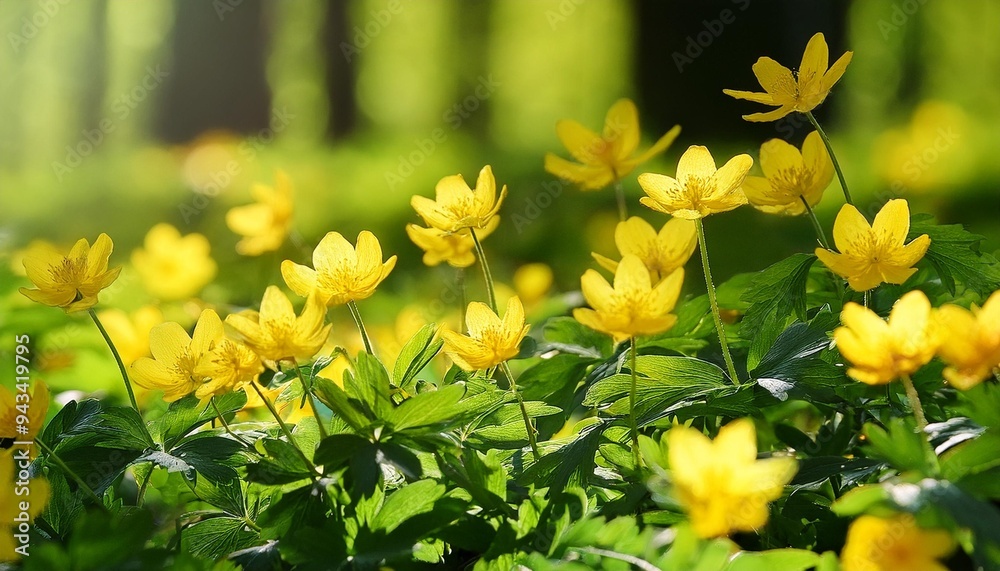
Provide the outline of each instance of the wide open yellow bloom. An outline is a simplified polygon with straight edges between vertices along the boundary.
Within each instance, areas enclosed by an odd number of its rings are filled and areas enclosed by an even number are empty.
[[[195,389],[195,396],[204,401],[214,396],[220,396],[238,390],[248,383],[253,382],[264,369],[258,356],[247,346],[228,338],[224,338],[212,348],[212,350],[202,355],[194,370],[194,376],[202,378],[202,383]]]
[[[576,308],[573,313],[575,319],[588,327],[611,335],[618,341],[635,336],[659,333],[668,330],[676,321],[676,316],[670,313],[675,307],[683,282],[684,270],[680,267],[653,287],[649,271],[637,255],[625,254],[616,269],[613,286],[595,270],[587,270],[581,278],[582,292],[587,302],[592,308]]]
[[[834,338],[841,353],[853,366],[847,370],[848,375],[861,382],[872,385],[886,384],[903,375],[909,375],[917,371],[933,357],[938,346],[938,337],[933,327],[931,304],[923,292],[916,290],[903,295],[894,305],[887,322],[867,308],[855,303],[846,303],[841,314],[842,327],[838,327],[834,332]]]
[[[781,497],[785,485],[795,474],[797,467],[795,459],[790,457],[777,457],[757,461],[757,448],[754,424],[748,419],[739,419],[724,426],[713,441],[697,430],[684,426],[674,426],[668,432],[668,461],[677,498],[687,511],[694,531],[702,538],[725,537],[736,531],[755,531],[764,525],[768,518],[768,503]]]
[[[411,205],[427,225],[443,232],[452,233],[468,228],[481,230],[487,228],[493,218],[498,212],[507,194],[507,186],[501,188],[499,199],[496,194],[496,182],[490,166],[486,165],[479,173],[475,189],[471,189],[460,174],[444,177],[437,184],[435,189],[436,199],[432,200],[422,196],[412,196]]]
[[[54,307],[61,307],[68,313],[89,309],[98,303],[98,293],[115,281],[122,267],[108,269],[108,261],[113,249],[113,243],[109,236],[103,233],[98,236],[92,248],[86,239],[80,239],[65,257],[52,247],[38,247],[26,254],[23,263],[26,274],[37,289],[19,288],[20,292],[31,300]]]
[[[630,254],[638,257],[649,271],[651,282],[655,284],[686,264],[692,255],[698,244],[696,224],[689,220],[674,218],[667,221],[658,233],[650,224],[640,217],[632,217],[627,220],[618,223],[615,232],[615,241],[618,251],[622,256]],[[595,253],[591,253],[595,260],[604,268],[615,273],[620,263]]]
[[[748,154],[741,154],[732,158],[722,167],[717,169],[715,160],[707,148],[703,146],[690,146],[680,158],[675,178],[655,173],[644,173],[638,176],[638,182],[648,196],[640,198],[640,202],[651,209],[685,219],[694,220],[715,213],[725,212],[746,204],[747,200],[741,187],[754,161]]]
[[[13,490],[21,484],[15,486],[15,482],[19,480],[16,475],[17,470],[28,467],[18,465],[25,461],[20,458],[15,462],[15,449],[0,450],[0,489],[5,490],[0,496],[0,562],[12,562],[20,560],[20,554],[15,550],[20,544],[13,538],[16,524],[15,520],[22,512],[20,504],[24,502],[28,503],[28,519],[32,520],[43,512],[51,496],[50,486],[46,480],[41,478],[33,478],[27,482],[28,493],[24,495],[16,495]]]
[[[981,308],[973,307],[971,311],[955,305],[945,305],[938,309],[935,316],[935,322],[939,330],[940,346],[937,353],[948,365],[943,374],[946,380],[953,386],[962,390],[970,389],[989,377],[1000,365],[1000,291],[993,293]]]
[[[34,380],[30,393],[13,393],[6,387],[0,384],[0,439],[11,439],[21,441],[32,441],[43,427],[50,402],[50,394],[47,386],[42,380]],[[28,418],[27,434],[20,434],[16,432],[17,425],[16,418],[22,414]]]
[[[912,515],[906,514],[887,518],[864,515],[858,518],[850,525],[841,558],[843,571],[948,571],[947,567],[937,560],[947,556],[955,549],[955,541],[948,532],[942,529],[923,529],[917,525]]]
[[[112,309],[101,311],[98,315],[120,355],[125,365],[130,365],[139,358],[149,356],[149,333],[154,326],[161,324],[164,320],[163,314],[157,306],[147,305],[135,310],[131,315],[120,309]]]
[[[441,330],[441,336],[444,341],[444,351],[459,367],[467,371],[486,370],[518,355],[520,343],[531,327],[526,324],[523,306],[519,298],[515,296],[509,298],[503,320],[485,304],[478,302],[473,302],[468,305],[466,316],[468,335],[462,335],[446,329]]]
[[[771,111],[742,116],[745,120],[759,122],[774,121],[794,112],[808,113],[823,102],[832,88],[843,75],[853,56],[853,52],[847,51],[830,67],[828,46],[822,33],[816,33],[809,41],[804,51],[799,69],[796,73],[768,57],[760,57],[752,68],[755,75],[766,93],[760,93],[723,89],[724,93],[736,98],[779,107]]]
[[[226,223],[231,230],[244,237],[236,244],[237,252],[243,255],[254,256],[279,249],[288,235],[293,215],[293,185],[287,174],[281,170],[277,170],[274,187],[258,184],[252,186],[251,193],[256,202],[252,204],[231,208],[226,215]]]
[[[156,298],[166,301],[185,300],[195,295],[216,276],[217,265],[210,255],[210,243],[204,235],[197,233],[181,236],[177,228],[165,223],[160,223],[151,228],[144,239],[144,248],[134,250],[131,259],[147,291]]]
[[[469,267],[475,263],[474,242],[469,229],[465,229],[454,232],[445,232],[433,227],[426,228],[415,224],[408,224],[405,229],[412,242],[424,250],[423,263],[429,266],[436,266],[442,262],[446,262],[453,267],[460,268]],[[499,216],[493,216],[483,229],[477,231],[477,237],[481,240],[492,233],[499,224],[500,220]]]
[[[249,311],[227,316],[225,322],[238,333],[240,340],[244,342],[272,367],[276,369],[276,362],[283,360],[304,360],[312,358],[323,346],[327,340],[332,325],[324,325],[327,308],[314,296],[309,296],[300,315],[296,317],[292,304],[282,291],[276,286],[269,286],[266,290],[261,303],[259,312]]]
[[[217,313],[209,309],[202,312],[191,337],[177,322],[163,323],[152,328],[150,332],[150,351],[153,358],[143,357],[134,362],[131,367],[131,378],[137,384],[147,389],[164,391],[163,399],[171,403],[195,391],[205,380],[204,375],[196,373],[196,368],[203,357],[222,341],[224,334],[223,324]]]
[[[762,145],[760,151],[760,164],[765,176],[747,176],[742,187],[750,204],[763,212],[787,215],[801,215],[807,212],[803,199],[812,207],[819,203],[825,190],[829,185],[834,175],[834,167],[828,152],[818,132],[814,131],[806,136],[801,152],[795,147],[780,139],[771,139]]]
[[[545,169],[552,174],[580,185],[582,190],[599,190],[623,178],[639,165],[665,151],[681,132],[680,126],[676,125],[651,147],[642,153],[636,154],[641,137],[637,108],[630,99],[620,99],[608,110],[602,135],[596,133],[573,120],[561,120],[556,124],[557,135],[570,154],[579,162],[575,163],[548,152],[545,157]]]
[[[393,255],[383,263],[381,246],[377,238],[370,231],[362,231],[357,237],[357,249],[353,246],[338,232],[329,232],[315,248],[313,254],[314,269],[286,260],[282,262],[281,271],[287,284],[296,294],[306,297],[315,292],[320,302],[330,307],[346,304],[350,301],[359,301],[371,296],[377,287],[393,269],[397,258]]]
[[[910,220],[907,202],[902,199],[895,199],[887,202],[876,216],[873,224],[869,225],[866,219],[853,205],[845,204],[838,214],[833,230],[834,242],[840,253],[820,248],[815,249],[816,256],[833,272],[847,279],[850,286],[856,291],[867,291],[883,283],[902,284],[917,271],[913,266],[924,256],[930,244],[929,235],[923,235],[904,245],[909,230]]]

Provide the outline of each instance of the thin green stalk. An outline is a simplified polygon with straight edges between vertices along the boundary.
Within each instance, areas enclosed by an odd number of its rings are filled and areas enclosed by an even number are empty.
[[[106,512],[109,512],[104,505],[103,501],[85,481],[63,462],[63,460],[37,435],[34,441],[39,446],[49,459],[53,461],[63,472],[67,476],[74,480],[78,485],[96,504],[101,509]]]
[[[709,262],[703,220],[699,218],[696,223],[702,262],[709,300],[718,336],[730,377],[734,384],[740,385],[740,381],[729,349],[719,308]]]
[[[630,337],[630,360],[631,382],[629,397],[629,420],[633,457],[635,469],[638,470],[640,466],[640,462],[637,419],[635,413],[635,408],[637,388],[637,373],[636,369],[637,351],[637,345],[635,336]]]
[[[132,407],[139,413],[139,410],[133,389],[129,380],[127,370],[115,346],[93,308],[89,308],[88,312],[108,345],[115,359],[123,379]]]
[[[217,415],[217,416],[227,433],[234,437],[238,441],[248,447],[252,447],[252,444],[233,431],[225,419],[223,414],[217,404],[214,394],[210,399],[210,403]]]
[[[355,301],[353,299],[347,303],[347,305],[356,323],[363,341],[366,351],[370,354],[374,355],[371,341],[363,322],[361,316],[360,312]]]
[[[271,401],[267,398],[258,386],[256,382],[249,382],[257,393],[279,425],[281,429],[293,447],[298,453],[310,471],[310,475],[313,480],[317,480],[316,469],[314,465],[299,447],[287,425],[285,423]]]
[[[830,246],[824,231],[815,213],[804,196],[800,195],[801,200],[811,221],[820,243],[823,248],[829,250]]]
[[[917,423],[918,430],[923,433],[927,425],[927,421],[917,392],[912,380],[909,375],[903,374],[900,378],[903,384],[910,405]]]
[[[296,359],[293,357],[291,361],[297,376],[301,384],[309,402],[311,408],[316,419],[321,438],[324,439],[329,435],[323,421],[320,417],[319,410],[313,394],[311,383],[308,387],[302,375],[301,370]]]
[[[460,292],[460,333],[464,335],[466,332],[466,321],[467,297],[465,275],[465,268],[456,268],[456,283]]]
[[[470,232],[473,239],[476,252],[478,258],[482,269],[486,286],[489,304],[494,313],[498,313],[498,308],[495,295],[493,278],[482,246],[474,228],[469,228]]]
[[[515,379],[507,363],[503,361],[500,366],[507,377],[509,381],[510,389],[518,401],[527,432],[529,444],[535,460],[539,460],[541,456],[537,445],[534,427],[527,412],[523,399],[517,388]]]
[[[825,145],[829,153],[835,169],[845,197],[847,204],[854,204],[851,196],[841,167],[833,149],[829,138],[811,112],[806,112],[805,115],[819,134]]]
[[[627,204],[621,179],[616,177],[614,184],[618,210],[620,221],[624,221],[627,220],[628,216]]]

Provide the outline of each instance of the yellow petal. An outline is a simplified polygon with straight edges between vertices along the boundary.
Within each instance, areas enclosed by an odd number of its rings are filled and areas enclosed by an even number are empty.
[[[690,207],[690,201],[679,182],[674,178],[664,175],[652,173],[644,173],[639,175],[638,180],[640,186],[648,196],[640,198],[640,203],[663,212],[670,212],[674,209]]]
[[[615,231],[615,243],[621,255],[632,254],[637,256],[644,261],[650,259],[656,247],[656,232],[650,224],[640,217],[634,216],[617,224]]]
[[[519,337],[525,326],[525,315],[523,305],[518,296],[513,296],[508,300],[502,325],[503,331],[519,341]]]
[[[501,328],[501,322],[498,316],[494,313],[490,307],[483,303],[479,302],[470,302],[467,308],[466,318],[467,329],[470,336],[474,338],[478,338],[482,337],[484,332],[491,329],[495,330]]]
[[[747,154],[740,154],[732,158],[715,173],[713,179],[714,179],[715,189],[707,198],[712,199],[727,195],[739,189],[753,164],[753,159]],[[745,198],[739,204],[746,203]]]
[[[577,308],[572,311],[574,319],[585,326],[600,332],[612,335],[616,333],[609,330],[598,312],[588,308]]]
[[[356,266],[358,261],[355,249],[339,232],[328,232],[314,250],[313,257],[314,267],[318,273],[325,274],[332,271],[344,262],[349,266]]]
[[[234,207],[227,212],[225,220],[228,227],[235,233],[246,236],[258,234],[267,230],[273,222],[273,212],[271,208],[264,204],[255,203],[249,205]]]
[[[770,94],[783,98],[793,99],[796,94],[796,84],[794,76],[791,70],[783,66],[774,60],[768,57],[760,57],[752,67],[754,73],[763,88]],[[777,97],[774,100],[778,101]]]
[[[169,364],[177,362],[186,351],[191,342],[191,338],[179,324],[174,322],[167,322],[153,327],[149,332],[150,351],[156,360]]]
[[[548,152],[545,156],[545,170],[550,173],[562,179],[571,181],[580,185],[582,190],[598,190],[606,187],[614,181],[614,174],[611,168],[603,164],[585,165],[574,163]]]
[[[724,94],[728,95],[735,98],[770,105],[781,105],[775,102],[773,96],[769,93],[760,93],[727,89],[723,89]]]
[[[439,205],[451,204],[465,200],[473,191],[465,181],[463,175],[460,174],[443,177],[435,186],[435,192],[436,200]]]
[[[887,262],[906,268],[910,268],[925,256],[931,241],[927,234],[918,237],[902,248],[896,249],[892,252]]]
[[[634,294],[639,294],[651,291],[651,281],[648,269],[636,255],[625,254],[620,262],[614,277],[614,290],[619,294],[625,295]]]
[[[909,292],[896,301],[890,313],[888,321],[888,327],[897,337],[914,336],[922,336],[926,332],[930,322],[931,308],[930,302],[924,293],[918,289]]]
[[[604,126],[603,139],[611,143],[612,155],[619,160],[625,160],[637,149],[640,138],[640,132],[638,114],[635,104],[629,99],[624,98],[615,102],[607,113]]]
[[[894,199],[888,201],[877,214],[872,225],[872,231],[880,244],[902,246],[909,230],[910,222],[908,205],[905,199]]]
[[[736,465],[748,465],[755,462],[757,454],[757,448],[755,428],[753,422],[748,419],[740,419],[731,422],[722,427],[714,441],[714,454],[722,457]]]
[[[797,110],[793,104],[784,104],[777,109],[768,112],[751,114],[742,116],[742,119],[753,122],[766,122],[775,121],[784,117]]]
[[[819,81],[827,71],[829,63],[829,59],[828,46],[822,33],[817,33],[812,36],[807,45],[803,54],[798,74],[799,82],[806,82]]]
[[[706,147],[697,145],[692,145],[683,153],[679,161],[676,173],[676,179],[683,185],[687,185],[689,178],[693,177],[706,179],[712,176],[716,173],[716,164],[710,152]]]
[[[293,307],[290,301],[281,291],[278,287],[273,285],[267,287],[263,296],[260,307],[260,313],[261,321],[266,322],[287,322],[295,319],[295,315]]]
[[[803,170],[803,156],[797,148],[781,139],[775,138],[767,141],[760,147],[760,166],[766,178],[771,179],[778,178],[783,171],[797,172]]]
[[[847,67],[851,61],[853,56],[853,52],[849,51],[844,54],[832,65],[824,76],[821,85],[822,91],[827,92],[838,82],[845,72]]]
[[[603,268],[613,273],[617,270],[618,262],[604,256],[592,252],[592,256],[595,261]]]
[[[357,240],[356,258],[357,262],[357,267],[359,272],[369,272],[376,271],[383,264],[381,247],[377,238],[371,232],[366,230],[359,233]]]
[[[821,190],[826,188],[832,180],[835,171],[829,153],[818,132],[813,130],[805,138],[802,149],[802,159],[805,167],[815,173],[814,176],[814,187]]]
[[[705,468],[714,456],[714,452],[711,440],[699,431],[682,425],[672,426],[667,433],[668,445],[668,462],[671,470],[671,474],[675,481],[683,485],[688,486],[702,482],[705,476]]]
[[[108,264],[108,259],[113,250],[113,242],[107,234],[101,233],[88,253],[87,262],[87,268],[88,274],[93,275],[101,273],[107,270]]]
[[[852,204],[845,204],[841,209],[834,223],[833,236],[836,247],[843,253],[851,253],[859,250],[864,251],[866,243],[872,235],[872,229],[862,214]]]
[[[754,207],[765,206],[775,206],[782,205],[786,203],[783,196],[776,196],[771,184],[767,178],[756,176],[747,176],[743,182],[742,189],[748,200]]]
[[[596,271],[589,268],[581,278],[581,290],[585,299],[590,306],[596,309],[600,310],[608,306],[615,296],[615,291],[605,278]]]
[[[654,143],[654,145],[627,163],[629,172],[638,165],[643,163],[665,151],[674,141],[679,135],[681,131],[680,125],[676,125]]]
[[[207,309],[202,311],[191,338],[190,351],[195,355],[200,355],[210,350],[214,345],[222,340],[224,336],[224,328],[221,320],[215,310]]]
[[[659,282],[653,290],[654,307],[650,308],[655,313],[661,314],[669,312],[673,310],[680,295],[681,290],[685,273],[683,268],[678,268],[672,272],[666,277]]]
[[[281,265],[281,272],[284,279],[289,288],[297,294],[301,296],[307,296],[314,290],[316,283],[316,272],[312,268],[294,263],[290,260],[284,260]]]
[[[605,144],[602,138],[596,133],[588,129],[578,122],[571,120],[560,120],[556,126],[557,135],[564,146],[574,158],[583,163],[590,164],[596,161],[595,153]]]

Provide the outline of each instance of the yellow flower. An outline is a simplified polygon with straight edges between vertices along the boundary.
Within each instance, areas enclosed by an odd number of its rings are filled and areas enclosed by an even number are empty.
[[[147,305],[141,307],[130,315],[119,309],[112,309],[101,311],[98,315],[125,364],[130,365],[139,358],[149,356],[149,335],[151,328],[164,322],[161,310],[155,306]]]
[[[287,284],[296,294],[306,297],[315,292],[321,302],[331,307],[365,299],[373,294],[376,288],[394,268],[397,257],[393,255],[383,263],[381,247],[377,238],[370,231],[362,231],[358,236],[356,250],[339,232],[330,232],[322,239],[313,252],[314,269],[286,260],[281,264],[281,272]]]
[[[630,254],[637,256],[649,271],[651,283],[656,284],[675,270],[684,266],[692,255],[698,244],[696,224],[689,220],[674,218],[668,220],[658,233],[648,222],[638,217],[632,217],[616,225],[615,242],[619,252],[622,256]],[[619,263],[596,253],[591,254],[600,266],[612,272],[616,272]]]
[[[745,120],[759,122],[774,121],[794,112],[806,113],[811,111],[823,102],[832,88],[843,75],[853,56],[853,52],[847,51],[830,67],[828,46],[822,33],[816,33],[809,41],[805,49],[797,74],[768,57],[760,57],[752,68],[755,75],[766,93],[760,93],[723,89],[724,93],[736,98],[779,107],[771,111],[742,116]]]
[[[215,277],[217,268],[215,261],[210,256],[210,245],[205,235],[194,233],[182,237],[177,228],[165,223],[160,223],[151,228],[145,237],[144,248],[136,249],[132,255],[132,261],[147,291],[156,298],[167,301],[188,299],[196,294]]]
[[[887,322],[870,310],[858,304],[850,302],[845,305],[841,314],[842,327],[838,327],[834,332],[834,338],[842,356],[854,366],[846,371],[854,379],[872,385],[886,384],[903,375],[911,375],[933,358],[938,345],[938,337],[932,326],[930,302],[922,291],[916,290],[904,295],[895,303]]]
[[[442,262],[446,262],[453,267],[462,268],[468,267],[475,263],[474,242],[470,230],[464,229],[454,232],[445,232],[433,227],[426,228],[415,224],[408,224],[405,229],[412,242],[424,250],[423,263],[429,266],[436,266]],[[492,233],[499,224],[500,218],[496,216],[489,221],[485,227],[477,232],[477,237],[481,240]]]
[[[243,255],[254,256],[279,249],[289,233],[293,211],[293,188],[291,180],[283,170],[277,170],[274,187],[258,184],[253,185],[251,192],[256,202],[252,204],[232,208],[227,212],[226,223],[232,231],[244,237],[236,245],[237,252]]]
[[[614,278],[614,287],[595,270],[587,270],[581,279],[582,292],[587,302],[594,309],[578,308],[572,313],[575,319],[588,327],[611,335],[618,341],[639,335],[655,334],[668,330],[676,321],[676,316],[670,313],[675,306],[683,283],[684,270],[680,267],[653,287],[648,270],[637,256],[626,253],[617,267]]]
[[[580,185],[582,190],[599,190],[623,178],[640,164],[665,151],[681,132],[680,126],[676,125],[645,152],[636,155],[641,136],[636,105],[630,99],[620,99],[611,107],[606,116],[603,134],[597,134],[574,120],[561,120],[556,124],[557,135],[565,147],[579,163],[574,163],[548,152],[545,157],[545,170],[552,174]]]
[[[736,155],[722,167],[716,170],[716,162],[705,146],[690,146],[680,158],[675,178],[655,173],[644,173],[638,176],[639,184],[648,196],[640,198],[640,202],[651,209],[670,214],[679,218],[694,220],[715,213],[725,212],[746,204],[747,200],[741,188],[745,178],[754,161],[748,154]]]
[[[841,208],[834,225],[834,242],[841,254],[818,247],[815,251],[816,256],[833,272],[847,279],[850,286],[856,291],[867,291],[883,283],[902,284],[917,271],[913,266],[924,256],[930,244],[929,235],[923,235],[904,245],[909,230],[910,220],[907,202],[902,199],[895,199],[887,202],[875,217],[874,222],[871,226],[854,205],[846,204]]]
[[[40,431],[44,424],[50,402],[50,394],[47,386],[42,380],[34,380],[30,393],[13,393],[4,386],[0,384],[0,439],[10,439],[24,441],[31,441]],[[18,424],[16,420],[21,415],[26,416],[28,420],[26,434],[18,434],[15,430]]]
[[[15,449],[0,450],[0,489],[5,490],[0,496],[0,562],[14,562],[20,560],[20,554],[16,549],[22,544],[14,539],[17,522],[14,520],[22,514],[21,503],[28,503],[27,515],[31,521],[43,512],[51,496],[49,483],[43,478],[32,478],[24,487],[26,494],[15,493],[14,490],[21,489],[21,479],[16,477],[16,471],[28,468],[27,460],[19,457],[15,462]],[[22,533],[18,529],[16,533]]]
[[[239,338],[274,368],[277,361],[296,359],[310,359],[321,349],[328,337],[332,325],[324,325],[327,308],[314,296],[309,296],[300,315],[296,317],[292,304],[277,286],[269,286],[266,290],[260,305],[260,312],[252,311],[227,316],[225,323],[229,325],[239,334]]]
[[[948,556],[954,549],[956,543],[947,531],[940,529],[921,529],[916,523],[912,515],[905,514],[886,519],[867,515],[860,516],[850,525],[841,558],[843,571],[947,571],[948,567],[940,563],[937,559]]]
[[[108,235],[101,233],[92,248],[86,239],[80,239],[66,256],[60,255],[54,248],[38,247],[27,253],[23,261],[26,274],[37,289],[19,288],[20,292],[31,300],[54,307],[62,307],[68,313],[90,309],[97,304],[99,292],[113,283],[121,271],[121,267],[108,270],[108,260],[114,244]]]
[[[529,308],[543,300],[553,285],[554,277],[552,269],[544,263],[529,263],[518,267],[513,276],[513,285],[517,295]]]
[[[797,469],[795,458],[781,456],[758,461],[754,424],[748,419],[739,419],[724,426],[713,441],[697,430],[684,426],[674,426],[668,432],[668,460],[678,500],[685,507],[695,532],[702,538],[723,537],[737,531],[755,531],[764,525],[768,518],[768,503],[781,497],[785,484],[791,480]]]
[[[939,331],[940,346],[938,350],[939,356],[949,365],[944,371],[944,377],[951,385],[962,390],[967,390],[977,385],[992,374],[1000,365],[1000,291],[992,293],[981,309],[974,306],[971,311],[954,305],[945,305],[938,309],[935,316],[935,321]]]
[[[228,338],[224,338],[208,352],[204,353],[194,369],[194,375],[201,378],[203,382],[195,389],[195,396],[204,401],[214,396],[220,396],[238,390],[248,383],[252,383],[264,369],[258,356],[247,346]]]
[[[460,174],[444,177],[437,184],[435,189],[436,199],[432,200],[422,196],[412,196],[411,205],[427,225],[443,232],[453,233],[468,228],[485,229],[499,210],[507,194],[507,186],[501,188],[499,199],[496,195],[496,182],[490,166],[486,165],[480,172],[474,190],[469,187]]]
[[[487,305],[479,302],[473,302],[468,305],[466,320],[468,335],[462,335],[446,329],[440,332],[444,342],[444,351],[463,370],[469,371],[489,369],[518,355],[520,343],[531,327],[525,323],[524,311],[520,299],[515,296],[510,298],[502,321]]]
[[[152,390],[162,390],[166,401],[173,402],[195,391],[204,381],[204,375],[196,373],[196,368],[203,357],[222,341],[224,335],[223,324],[216,312],[209,309],[202,312],[191,337],[178,323],[168,322],[153,327],[150,332],[150,351],[154,358],[143,357],[137,360],[131,365],[131,378],[135,383],[144,388]]]
[[[834,174],[834,167],[828,152],[817,131],[813,131],[806,136],[801,152],[795,147],[780,139],[771,139],[762,145],[760,151],[760,164],[765,177],[747,176],[742,186],[750,204],[762,212],[790,215],[799,215],[807,213],[803,199],[812,207],[819,203]]]

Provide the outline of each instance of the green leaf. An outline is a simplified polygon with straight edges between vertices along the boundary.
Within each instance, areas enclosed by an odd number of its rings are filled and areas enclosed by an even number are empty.
[[[73,563],[72,569],[114,569],[140,551],[152,535],[154,528],[152,512],[143,510],[134,510],[118,515],[95,511],[88,512],[76,521],[67,548],[67,552]]]
[[[374,356],[366,352],[358,353],[354,375],[349,371],[344,372],[344,389],[348,396],[359,401],[369,418],[380,419],[392,407],[390,382],[388,373],[382,363]]]
[[[466,388],[464,384],[454,384],[445,386],[437,390],[421,393],[404,400],[399,406],[389,410],[384,414],[383,418],[392,431],[397,432],[419,427],[425,427],[431,425],[445,425],[461,413],[460,401],[465,394]]]
[[[261,460],[256,463],[248,465],[248,481],[269,485],[279,485],[298,481],[312,477],[312,472],[292,444],[282,440],[266,438],[257,442],[257,446],[262,448],[265,455]]]
[[[360,405],[356,405],[357,400],[352,400],[344,390],[331,380],[317,376],[314,380],[314,387],[316,391],[316,395],[322,403],[332,410],[335,414],[357,432],[362,434],[366,433],[371,422]]]
[[[929,465],[927,454],[931,453],[922,435],[916,432],[915,426],[912,420],[908,418],[893,418],[889,422],[887,431],[873,424],[866,424],[863,429],[869,443],[864,449],[867,455],[883,459],[899,471],[919,470],[926,474],[934,472],[934,467]]]
[[[211,405],[200,405],[201,400],[193,395],[189,395],[172,403],[164,414],[152,423],[153,428],[164,448],[168,450],[174,446],[179,440],[196,429],[217,417],[216,412]],[[224,415],[229,415],[242,409],[245,405],[247,400],[246,393],[242,391],[234,391],[216,398],[216,404]]]
[[[251,547],[258,542],[258,534],[248,528],[247,523],[238,518],[226,517],[216,517],[198,522],[183,530],[181,537],[181,549],[194,555],[210,559],[220,559],[236,551]]]
[[[427,324],[418,331],[404,346],[397,357],[393,370],[393,378],[395,385],[409,392],[414,388],[413,383],[417,375],[438,353],[443,345],[443,341],[439,339],[435,340],[438,327],[434,324]]]
[[[610,337],[587,327],[570,317],[562,316],[547,320],[543,328],[543,337],[546,342],[545,347],[592,358],[598,358],[609,356],[612,352],[612,341]]]
[[[360,450],[373,444],[366,439],[352,434],[335,434],[323,439],[315,451],[314,460],[317,464],[332,470],[338,468],[344,464]]]
[[[956,292],[955,281],[960,282],[980,295],[985,297],[1000,288],[1000,264],[993,255],[980,251],[980,243],[984,240],[983,236],[970,233],[960,225],[939,225],[934,223],[933,217],[925,214],[912,215],[908,240],[912,240],[924,234],[928,235],[931,241],[924,259],[928,260],[934,268],[943,283],[953,296]]]
[[[446,490],[445,486],[432,480],[421,480],[407,485],[388,496],[378,513],[372,522],[370,527],[373,531],[382,530],[390,533],[408,519],[422,513],[430,512],[434,507],[435,502],[444,495]]]
[[[829,333],[837,324],[838,316],[824,310],[808,323],[797,322],[783,331],[749,375],[758,384],[782,402],[790,396],[797,399],[830,403],[843,401],[833,389],[844,385],[846,379],[844,369],[821,359],[818,355],[830,345]]]
[[[553,452],[547,454],[527,468],[518,479],[524,485],[534,485],[538,487],[549,487],[558,492],[570,484],[585,484],[594,476],[595,458],[605,425],[603,422],[588,426],[581,431],[577,438]]]
[[[66,451],[85,446],[124,450],[144,451],[154,445],[141,417],[134,409],[126,407],[107,407],[97,400],[89,399],[79,403],[72,401],[65,406],[48,425],[43,437],[46,442],[53,444],[57,452]]]
[[[247,464],[248,452],[242,444],[228,437],[208,435],[198,435],[184,441],[170,451],[171,455],[187,463],[212,482],[221,483],[234,479],[237,475],[235,468]]]
[[[725,571],[807,571],[820,563],[820,555],[810,551],[795,549],[776,549],[762,552],[741,552],[731,559]]]
[[[740,331],[743,338],[749,340],[748,368],[753,368],[776,340],[790,318],[796,315],[801,322],[806,320],[806,284],[810,268],[817,258],[812,254],[797,253],[771,266],[760,272],[743,294],[742,300],[750,305],[740,325]]]

